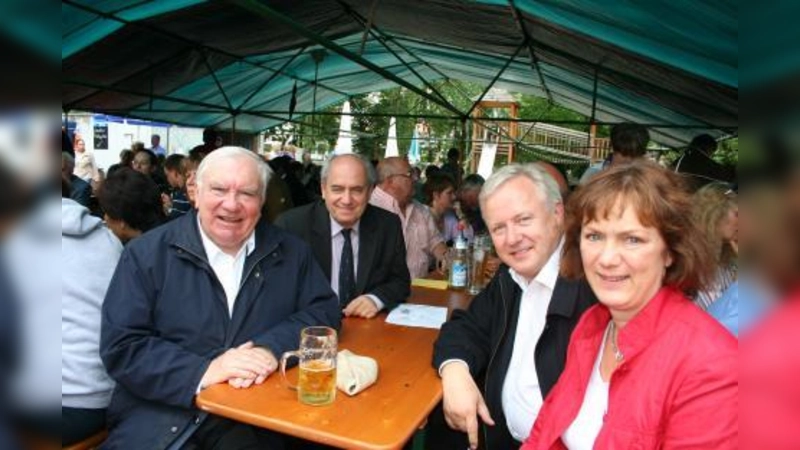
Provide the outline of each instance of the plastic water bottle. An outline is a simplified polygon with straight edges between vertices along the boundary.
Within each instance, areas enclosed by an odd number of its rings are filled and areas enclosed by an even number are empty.
[[[451,260],[449,282],[449,288],[456,290],[461,290],[466,289],[468,280],[468,266],[469,262],[468,255],[468,244],[463,232],[463,225],[459,224],[459,234],[456,239]]]

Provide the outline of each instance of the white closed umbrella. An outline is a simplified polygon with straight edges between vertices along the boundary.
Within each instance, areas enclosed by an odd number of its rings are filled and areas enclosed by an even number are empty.
[[[334,154],[342,154],[353,153],[352,132],[351,133],[352,123],[352,118],[350,114],[351,111],[349,101],[345,101],[342,108],[339,132],[336,144],[334,148]]]
[[[385,158],[399,156],[399,153],[396,134],[396,119],[391,116],[385,153]]]

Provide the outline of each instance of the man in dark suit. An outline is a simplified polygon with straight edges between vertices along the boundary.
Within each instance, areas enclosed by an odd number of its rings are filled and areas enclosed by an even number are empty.
[[[322,200],[290,210],[279,217],[275,224],[299,236],[310,245],[317,260],[338,296],[345,315],[369,318],[375,317],[382,308],[389,310],[405,300],[410,295],[410,278],[406,263],[406,250],[400,222],[396,215],[368,204],[376,179],[374,167],[358,154],[335,155],[323,167],[321,177]]]

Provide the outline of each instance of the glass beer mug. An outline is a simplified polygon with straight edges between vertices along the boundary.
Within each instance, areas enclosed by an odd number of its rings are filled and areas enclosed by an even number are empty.
[[[284,353],[281,358],[281,373],[284,381],[290,388],[298,392],[298,399],[301,403],[315,406],[326,405],[334,402],[336,390],[337,333],[333,328],[321,326],[303,328],[301,333],[300,346],[299,350]],[[299,372],[297,386],[291,385],[288,381],[286,375],[286,365],[290,357],[297,357],[299,361]]]

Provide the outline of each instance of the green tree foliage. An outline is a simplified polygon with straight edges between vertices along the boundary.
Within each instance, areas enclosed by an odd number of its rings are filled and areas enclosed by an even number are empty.
[[[352,112],[360,114],[353,117],[354,151],[373,159],[384,157],[391,115],[408,116],[396,118],[398,148],[401,155],[406,154],[410,146],[415,124],[424,119],[430,130],[430,137],[422,141],[422,162],[427,163],[443,160],[448,149],[452,147],[461,148],[463,141],[461,121],[457,119],[431,118],[423,119],[413,116],[454,116],[453,112],[400,86],[380,92],[358,95],[350,98]],[[299,117],[305,124],[277,127],[267,132],[287,139],[290,134],[295,134],[295,143],[301,147],[319,150],[333,150],[338,134],[340,117],[334,114]],[[550,103],[547,99],[521,94],[514,94],[519,103],[519,117],[533,121],[554,122],[560,126],[588,133],[590,118],[569,109]],[[431,83],[435,90],[440,93],[459,111],[466,113],[483,91],[485,87],[473,83],[451,80],[440,80]],[[729,139],[720,143],[715,159],[724,164],[735,165],[738,161],[738,139]],[[516,159],[520,161],[532,161],[543,159],[543,155],[533,151],[519,150]],[[679,157],[682,149],[666,151],[663,158],[667,163]],[[610,126],[597,126],[597,137],[609,137]],[[326,107],[323,112],[338,113],[341,109],[341,104]],[[471,126],[468,122],[467,139],[471,136]]]

